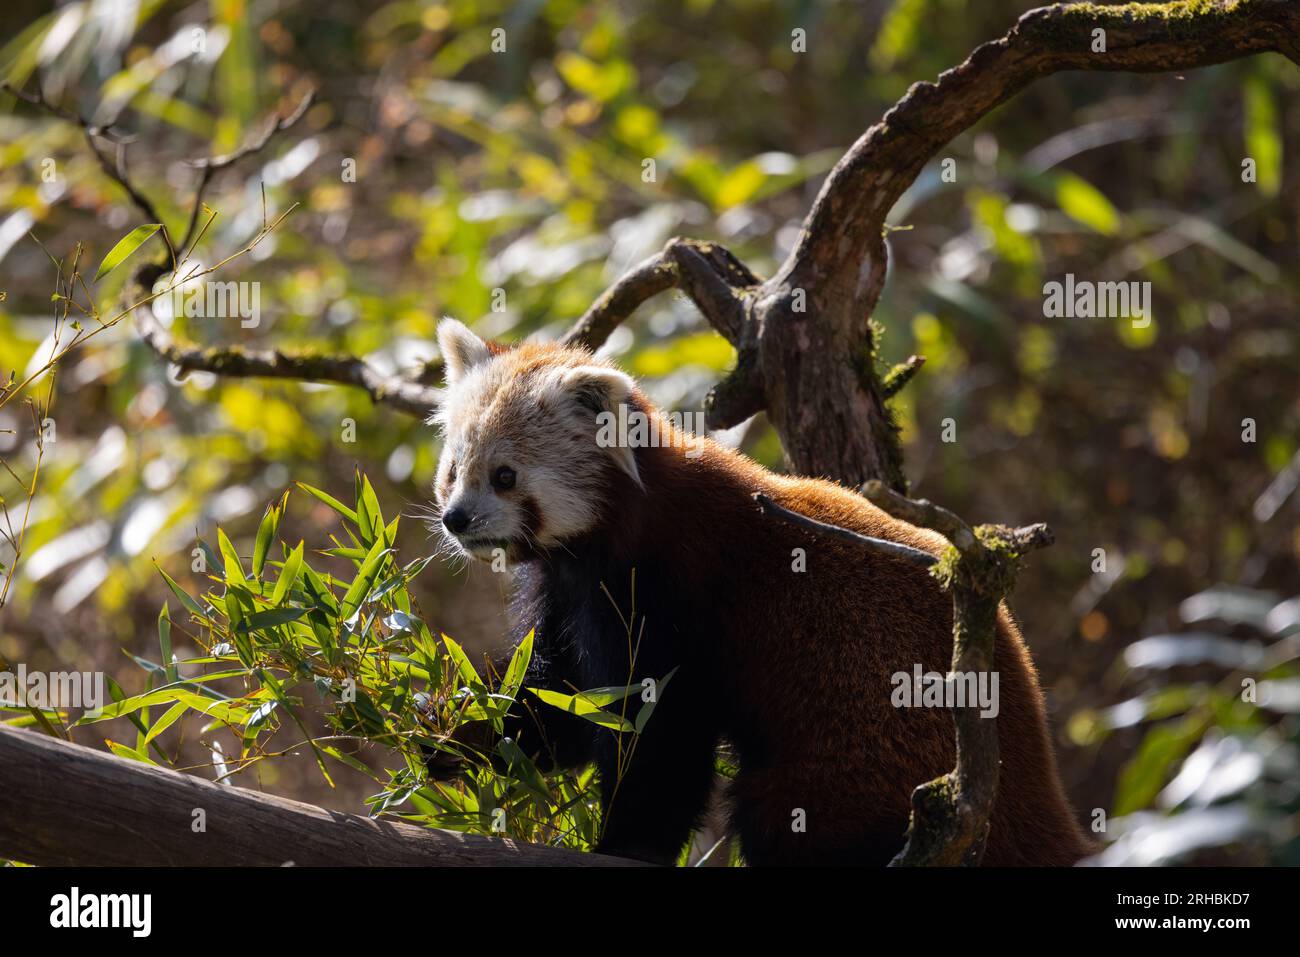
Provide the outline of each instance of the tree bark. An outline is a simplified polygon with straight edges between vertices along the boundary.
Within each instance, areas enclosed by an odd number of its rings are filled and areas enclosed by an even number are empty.
[[[38,866],[491,866],[636,866],[639,862],[595,854],[446,831],[333,811],[127,760],[33,732],[0,726],[0,856]],[[196,811],[201,811],[206,830],[195,832]]]

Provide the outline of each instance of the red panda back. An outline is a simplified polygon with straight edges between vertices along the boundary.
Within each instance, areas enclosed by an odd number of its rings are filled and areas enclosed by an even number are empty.
[[[941,536],[894,519],[857,494],[830,482],[779,476],[711,442],[694,462],[676,449],[655,449],[646,479],[653,521],[640,547],[681,565],[680,587],[701,589],[714,608],[709,639],[719,641],[717,682],[728,700],[728,732],[741,754],[742,771],[731,789],[736,821],[751,860],[781,862],[885,863],[901,848],[909,819],[911,790],[953,768],[956,730],[947,708],[894,708],[892,675],[922,672],[948,673],[952,654],[952,600],[923,568],[762,516],[751,496],[760,490],[785,507],[825,522],[936,553],[947,547]],[[984,862],[989,865],[1072,864],[1089,851],[1059,783],[1036,670],[1015,624],[1004,608],[999,616],[996,656],[1002,770]]]

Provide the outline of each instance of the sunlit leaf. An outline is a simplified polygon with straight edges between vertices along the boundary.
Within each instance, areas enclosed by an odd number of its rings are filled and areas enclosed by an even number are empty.
[[[267,506],[257,532],[252,560],[252,574],[254,578],[261,578],[267,554],[278,528],[282,512],[281,507],[274,502]]]
[[[547,704],[583,718],[600,726],[619,731],[632,732],[636,730],[634,725],[621,716],[601,709],[580,694],[573,695],[555,691],[531,687],[527,689]]]
[[[341,515],[347,518],[355,524],[360,524],[357,512],[349,508],[327,493],[301,482],[296,482],[297,486],[332,508]]]
[[[500,693],[513,699],[522,685],[530,663],[533,649],[534,632],[530,630],[514,651],[501,684]]]
[[[358,570],[357,575],[346,592],[340,604],[340,617],[346,620],[352,617],[373,588],[388,556],[391,552],[380,537],[375,543]]]
[[[179,586],[166,572],[159,568],[160,573],[168,585],[190,612],[198,618],[207,620],[207,613],[202,606]]]
[[[1244,85],[1244,117],[1246,157],[1255,161],[1256,180],[1262,193],[1269,198],[1276,197],[1281,189],[1283,144],[1280,117],[1270,84],[1259,73],[1252,73],[1246,79]]]
[[[1119,230],[1121,223],[1120,214],[1101,191],[1085,180],[1072,174],[1064,173],[1057,176],[1056,183],[1056,200],[1062,211],[1077,221],[1104,235],[1115,235]]]
[[[218,528],[217,532],[219,548],[224,561],[226,577],[225,579],[228,584],[244,585],[247,580],[243,572],[242,565],[236,550],[223,529]]]
[[[114,269],[138,249],[161,228],[161,224],[147,224],[135,228],[118,242],[103,259],[95,275],[95,281],[99,280]]]
[[[168,604],[165,602],[158,619],[158,626],[161,660],[165,669],[166,681],[171,682],[177,681],[177,671],[171,641],[171,622]]]
[[[290,552],[283,565],[271,599],[271,605],[276,606],[281,604],[297,579],[303,563],[304,544],[301,540],[298,545]]]

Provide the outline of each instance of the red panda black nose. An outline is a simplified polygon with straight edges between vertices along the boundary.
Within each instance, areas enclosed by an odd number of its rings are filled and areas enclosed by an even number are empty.
[[[467,511],[459,507],[451,507],[444,511],[442,519],[444,525],[452,534],[461,534],[469,525],[471,520]]]

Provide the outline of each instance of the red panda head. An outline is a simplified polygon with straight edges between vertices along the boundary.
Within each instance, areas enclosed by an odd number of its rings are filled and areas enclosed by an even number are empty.
[[[458,551],[488,561],[500,550],[510,561],[554,547],[592,532],[601,520],[612,473],[622,472],[639,485],[640,481],[632,448],[603,445],[598,441],[600,414],[617,414],[620,405],[633,402],[636,386],[629,376],[582,349],[530,343],[507,349],[488,344],[457,320],[445,319],[437,329],[446,375],[446,389],[438,412],[430,419],[441,427],[444,443],[434,486],[443,532]]]

